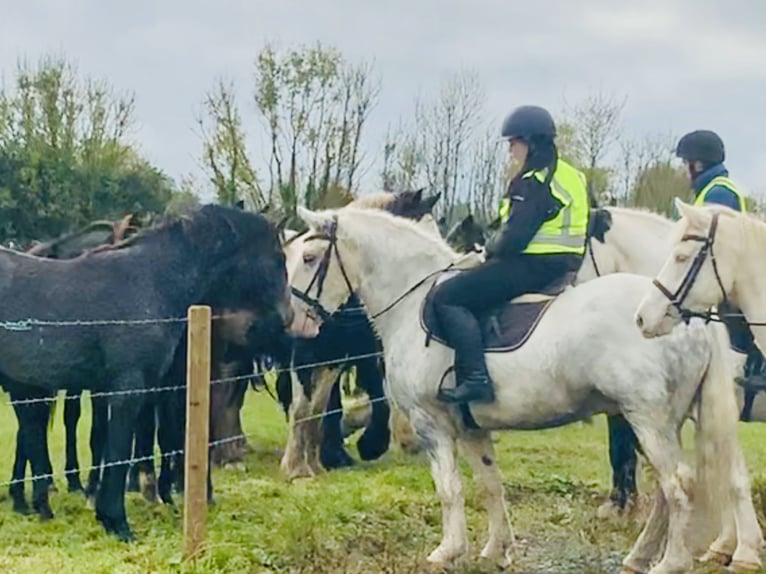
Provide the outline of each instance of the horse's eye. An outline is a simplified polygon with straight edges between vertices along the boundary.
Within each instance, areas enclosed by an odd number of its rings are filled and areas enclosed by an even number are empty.
[[[675,261],[678,263],[682,263],[686,262],[689,258],[689,255],[681,253],[675,255]]]
[[[306,253],[303,256],[303,260],[304,264],[309,265],[313,263],[316,259],[316,254]]]

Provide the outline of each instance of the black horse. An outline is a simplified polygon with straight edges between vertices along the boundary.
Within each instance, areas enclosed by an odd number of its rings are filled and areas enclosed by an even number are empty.
[[[135,236],[118,249],[104,251],[69,260],[51,260],[27,256],[5,249],[0,249],[0,298],[9,303],[0,308],[0,380],[14,401],[48,396],[57,389],[131,392],[158,386],[171,365],[184,333],[186,312],[190,305],[204,304],[248,315],[245,336],[279,336],[293,319],[284,258],[276,228],[263,216],[209,204],[189,215]],[[126,541],[133,537],[126,518],[124,502],[125,484],[133,426],[144,401],[144,394],[125,394],[108,396],[110,414],[107,427],[103,479],[96,498],[96,516],[107,531]],[[51,473],[46,446],[46,418],[40,417],[33,404],[16,403],[15,408],[23,440],[35,477]],[[33,505],[49,509],[47,481],[33,480]]]
[[[132,223],[132,214],[118,221],[96,221],[82,229],[47,242],[37,242],[25,251],[28,255],[53,259],[71,259],[79,256],[87,251],[102,245],[115,244],[138,230]],[[65,474],[69,492],[82,492],[83,488],[79,473],[79,463],[77,451],[77,427],[81,414],[81,393],[67,390],[64,403],[65,447]],[[29,460],[23,447],[23,439],[19,428],[9,494],[13,502],[14,511],[25,514],[29,511],[24,492],[24,481],[25,471]],[[49,400],[36,405],[41,417],[52,416],[54,394]],[[94,423],[91,432],[97,434],[103,432],[98,423],[102,420],[96,413],[97,407],[94,411]],[[48,481],[52,487],[54,482],[51,477]],[[49,518],[47,514],[43,514],[42,518]],[[92,400],[95,407],[98,401]],[[44,513],[46,508],[39,509]]]
[[[298,341],[283,341],[281,352],[273,356],[274,361],[280,368],[277,381],[277,394],[287,416],[292,400],[292,385],[288,369],[291,357],[306,397],[312,397],[312,369],[305,366],[319,363],[336,362],[341,371],[356,367],[357,387],[366,392],[371,400],[372,413],[370,421],[356,444],[361,460],[375,460],[385,453],[390,443],[390,408],[385,398],[383,384],[382,347],[379,340],[372,330],[368,318],[356,297],[352,296],[329,320],[323,323],[318,336],[314,339]],[[343,445],[340,375],[333,386],[322,420],[322,437],[320,460],[324,467],[330,469],[353,465],[354,461]],[[398,216],[418,221],[431,213],[441,194],[423,198],[423,188],[414,191],[374,194],[359,197],[354,203],[358,207],[379,208]]]

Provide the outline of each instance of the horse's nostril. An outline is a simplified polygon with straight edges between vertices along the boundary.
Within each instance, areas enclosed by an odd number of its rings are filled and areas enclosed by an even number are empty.
[[[639,329],[643,329],[644,323],[643,319],[641,315],[637,315],[636,318],[636,323]]]

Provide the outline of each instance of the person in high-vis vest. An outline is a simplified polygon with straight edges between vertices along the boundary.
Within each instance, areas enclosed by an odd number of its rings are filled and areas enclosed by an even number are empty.
[[[729,173],[724,165],[725,157],[725,150],[723,141],[715,132],[707,130],[696,130],[685,135],[679,140],[676,150],[676,155],[684,161],[695,196],[694,205],[717,204],[724,205],[738,211],[746,212],[746,201],[744,195],[738,190],[736,185],[729,177]]]
[[[745,196],[729,177],[729,173],[724,165],[725,157],[725,146],[719,135],[709,130],[697,130],[686,134],[679,140],[675,154],[684,161],[695,196],[694,205],[699,206],[714,204],[723,205],[744,213],[747,209]],[[753,335],[747,322],[741,315],[741,311],[725,301],[718,309],[729,332],[732,347],[737,351],[747,355],[745,370],[746,379],[761,377],[765,360],[762,354],[755,344]]]
[[[513,111],[504,121],[501,136],[509,142],[511,156],[522,167],[511,181],[506,195],[498,209],[503,225],[498,234],[486,247],[486,260],[482,265],[462,272],[437,286],[432,299],[437,316],[455,351],[456,387],[440,390],[438,398],[445,402],[457,403],[473,401],[493,402],[494,391],[485,362],[481,331],[476,315],[520,295],[543,288],[555,280],[579,269],[585,252],[589,213],[589,202],[585,175],[559,157],[555,143],[556,128],[549,111],[537,106],[522,106]]]

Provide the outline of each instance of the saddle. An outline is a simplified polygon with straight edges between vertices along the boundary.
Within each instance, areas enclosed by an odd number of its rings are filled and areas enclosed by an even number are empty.
[[[568,287],[572,285],[576,278],[576,272],[570,272],[552,282],[536,292],[522,295],[500,305],[476,317],[480,325],[485,353],[504,353],[517,350],[529,339],[552,302]],[[436,281],[423,302],[420,314],[420,324],[426,335],[426,347],[433,340],[452,348],[448,341],[449,337],[440,326],[432,301],[434,288],[443,281],[461,272],[459,269],[445,273]]]

